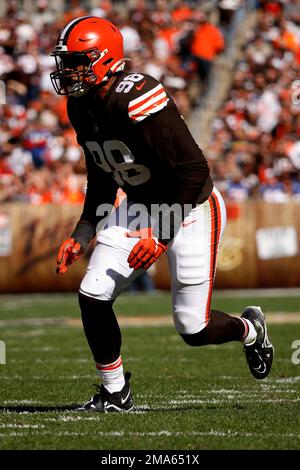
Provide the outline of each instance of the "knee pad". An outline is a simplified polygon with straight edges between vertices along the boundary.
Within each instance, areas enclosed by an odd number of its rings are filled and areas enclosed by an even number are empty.
[[[190,307],[189,309],[177,308],[174,309],[174,313],[173,317],[176,330],[182,335],[190,335],[200,331],[205,328],[205,314],[201,315],[198,307],[194,308]]]
[[[94,298],[98,300],[104,300],[108,301],[113,300],[113,296],[115,288],[115,282],[106,272],[99,270],[93,269],[88,270],[81,283],[80,287],[79,292],[89,297]]]

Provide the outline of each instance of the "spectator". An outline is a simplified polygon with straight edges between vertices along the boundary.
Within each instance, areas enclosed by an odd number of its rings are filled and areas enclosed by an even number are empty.
[[[212,124],[213,134],[207,153],[216,184],[228,198],[235,200],[239,197],[260,197],[267,201],[282,202],[299,197],[300,166],[299,105],[293,104],[291,98],[292,83],[299,78],[300,61],[298,55],[300,43],[299,14],[279,2],[263,2],[263,11],[259,13],[257,25],[249,37],[240,60],[236,65],[232,84],[227,97]],[[238,182],[232,181],[231,174],[239,174]]]
[[[194,36],[191,43],[191,53],[196,60],[199,76],[203,84],[203,94],[206,91],[213,61],[218,54],[224,50],[224,40],[220,29],[208,21],[206,15],[198,11],[194,18],[198,21],[196,26]]]
[[[141,48],[141,40],[140,36],[138,32],[132,25],[130,21],[124,21],[122,27],[119,23],[120,30],[124,39],[124,51],[125,55],[134,53],[140,50]]]

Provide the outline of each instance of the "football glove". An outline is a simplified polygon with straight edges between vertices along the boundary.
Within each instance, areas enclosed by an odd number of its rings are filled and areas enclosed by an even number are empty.
[[[129,266],[135,270],[141,268],[147,269],[158,259],[161,254],[167,250],[167,246],[160,241],[155,237],[153,237],[152,228],[145,228],[140,230],[126,233],[126,236],[130,238],[140,238],[140,241],[134,246],[129,255],[128,260]]]
[[[79,242],[75,242],[74,238],[69,238],[62,243],[59,249],[57,257],[57,261],[56,274],[64,274],[67,270],[69,265],[70,265],[79,258],[83,254],[83,250]]]

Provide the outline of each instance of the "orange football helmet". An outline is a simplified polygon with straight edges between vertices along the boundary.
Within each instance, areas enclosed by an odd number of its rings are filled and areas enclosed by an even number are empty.
[[[61,32],[54,50],[51,55],[55,58],[57,70],[50,74],[51,80],[55,90],[58,94],[63,95],[81,96],[88,91],[90,87],[103,84],[115,73],[124,69],[125,62],[123,46],[123,38],[121,33],[115,25],[104,19],[92,16],[85,16],[70,21]]]

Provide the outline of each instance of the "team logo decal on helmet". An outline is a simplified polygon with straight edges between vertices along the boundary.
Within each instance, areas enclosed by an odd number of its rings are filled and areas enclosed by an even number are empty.
[[[55,58],[57,70],[50,74],[51,80],[55,90],[58,94],[63,95],[81,96],[89,90],[92,86],[104,84],[112,75],[124,69],[126,59],[124,58],[123,41],[122,35],[118,28],[110,22],[102,18],[90,16],[86,16],[70,21],[61,32],[54,50],[51,55]]]

